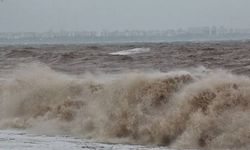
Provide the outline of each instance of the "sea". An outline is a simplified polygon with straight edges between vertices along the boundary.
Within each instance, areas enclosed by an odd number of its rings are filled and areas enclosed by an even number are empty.
[[[212,42],[185,42],[151,43],[79,44],[36,44],[0,45],[0,150],[44,150],[78,149],[89,150],[150,150],[219,149],[250,149],[250,41],[214,41]]]

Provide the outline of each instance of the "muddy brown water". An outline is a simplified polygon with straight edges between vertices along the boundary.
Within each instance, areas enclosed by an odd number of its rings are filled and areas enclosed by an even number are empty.
[[[8,69],[20,63],[34,62],[35,61],[44,63],[57,70],[79,74],[88,71],[118,72],[122,70],[155,70],[166,71],[191,67],[204,66],[208,68],[224,68],[240,74],[246,74],[250,73],[250,42],[240,42],[231,41],[227,42],[193,43],[155,43],[133,44],[125,44],[103,45],[99,44],[93,45],[42,45],[10,46],[4,46],[0,47],[0,70]],[[111,55],[109,53],[115,52],[123,50],[133,49],[134,48],[149,48],[152,50],[147,53],[136,54],[127,56]]]

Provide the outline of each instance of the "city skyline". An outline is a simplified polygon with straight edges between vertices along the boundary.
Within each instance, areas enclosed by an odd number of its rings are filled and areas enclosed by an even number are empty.
[[[239,32],[250,31],[250,26],[245,28],[236,28],[224,26],[222,25],[218,26],[212,25],[214,26],[195,26],[183,28],[177,28],[159,29],[153,29],[149,30],[137,29],[132,29],[114,30],[64,30],[66,29],[58,30],[49,30],[40,32],[34,31],[15,32],[9,31],[11,32],[1,32],[0,30],[0,33],[36,33],[46,33],[53,32],[51,33],[69,32],[73,32],[77,33],[86,32],[94,32],[98,33],[107,32],[111,33],[114,32],[131,32],[135,31],[144,32],[164,32],[168,31],[183,32],[195,32],[198,30],[215,30],[213,29],[220,30],[226,30],[229,32]]]
[[[243,40],[250,39],[250,28],[241,29],[227,28],[222,26],[218,27],[214,26],[210,27],[194,27],[185,29],[181,29],[173,30],[175,29],[163,30],[152,30],[148,31],[142,30],[136,30],[114,31],[83,31],[79,32],[75,31],[63,31],[55,32],[53,31],[37,33],[38,32],[23,32],[19,33],[5,32],[0,33],[0,44],[8,44],[6,43],[13,44],[24,44],[33,43],[42,44],[42,43],[46,44],[75,43],[102,43],[133,42],[164,42],[187,41],[203,41],[226,40]]]

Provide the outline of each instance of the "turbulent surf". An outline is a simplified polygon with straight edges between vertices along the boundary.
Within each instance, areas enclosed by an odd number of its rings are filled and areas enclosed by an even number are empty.
[[[201,149],[250,149],[250,86],[249,69],[250,57],[249,52],[250,42],[222,42],[218,43],[171,43],[123,45],[56,45],[6,46],[0,47],[0,131],[12,131],[1,134],[11,136],[13,128],[33,134],[58,136],[67,135],[106,143],[115,143],[138,144],[146,146],[166,146],[171,148],[184,149],[190,148]],[[22,135],[17,136],[21,139]]]
[[[183,71],[175,71],[166,73],[160,72],[136,72],[113,74],[95,74],[69,75],[57,72],[44,65],[33,64],[17,68],[2,80],[0,86],[0,110],[1,114],[0,125],[1,129],[12,128],[17,128],[49,134],[67,134],[89,138],[93,138],[107,142],[123,142],[137,144],[147,144],[167,145],[171,147],[196,148],[202,147],[211,148],[237,148],[248,147],[250,142],[249,134],[250,124],[250,113],[249,109],[250,105],[250,77],[235,75],[224,70],[212,70],[201,68]]]

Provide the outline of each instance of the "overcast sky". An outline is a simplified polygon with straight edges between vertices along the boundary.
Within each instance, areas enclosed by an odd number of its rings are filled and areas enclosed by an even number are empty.
[[[245,28],[250,27],[250,0],[3,0],[0,4],[0,32],[22,32],[31,31],[42,32],[51,30],[55,31],[66,30],[70,31],[93,30],[127,30],[138,29],[142,30],[167,29],[171,29],[184,28],[198,26],[218,26],[222,25],[229,27]]]

